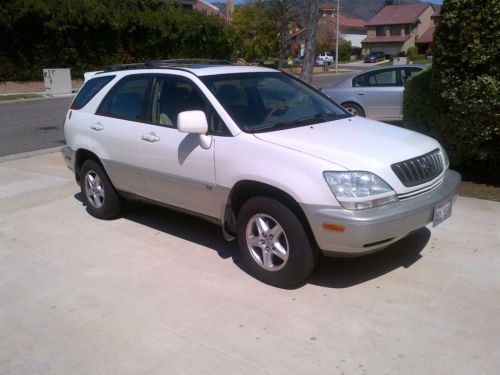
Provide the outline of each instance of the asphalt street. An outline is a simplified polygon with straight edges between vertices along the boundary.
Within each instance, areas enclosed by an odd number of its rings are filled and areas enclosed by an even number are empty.
[[[0,156],[8,155],[37,150],[53,147],[65,144],[63,128],[63,123],[66,112],[72,100],[72,96],[62,98],[49,98],[8,102],[4,102],[0,103]]]
[[[0,103],[0,157],[8,155],[32,151],[64,145],[65,143],[63,128],[63,123],[65,115],[72,101],[73,97],[66,97],[62,98],[48,98],[7,102]],[[350,74],[342,74],[336,75],[328,73],[328,74],[314,76],[312,84],[316,87],[325,87],[334,85]]]

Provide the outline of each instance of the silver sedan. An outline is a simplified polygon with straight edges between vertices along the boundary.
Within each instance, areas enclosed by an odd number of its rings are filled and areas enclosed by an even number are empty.
[[[424,65],[400,65],[395,66],[366,70],[342,81],[333,87],[323,88],[320,90],[348,110],[352,114],[379,120],[402,120],[402,108],[404,85],[408,78],[427,67]]]

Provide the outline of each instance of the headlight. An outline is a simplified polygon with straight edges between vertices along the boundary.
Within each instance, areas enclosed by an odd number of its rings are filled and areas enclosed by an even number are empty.
[[[324,176],[330,188],[339,202],[344,208],[353,210],[369,208],[383,205],[392,202],[397,201],[396,195],[392,188],[384,181],[373,173],[367,172],[336,172],[326,171]]]

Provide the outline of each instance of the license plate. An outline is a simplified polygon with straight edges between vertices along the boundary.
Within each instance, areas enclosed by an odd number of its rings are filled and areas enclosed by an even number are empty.
[[[451,199],[449,200],[444,202],[434,207],[433,223],[433,227],[437,226],[438,225],[451,216],[452,208],[452,201]]]

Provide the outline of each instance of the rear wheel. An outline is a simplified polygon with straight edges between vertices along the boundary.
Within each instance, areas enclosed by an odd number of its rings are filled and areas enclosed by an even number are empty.
[[[81,178],[80,185],[83,198],[85,204],[88,212],[93,216],[100,219],[109,219],[117,216],[121,211],[121,200],[103,168],[98,163],[93,160],[88,160],[83,163],[80,173]]]
[[[353,115],[358,116],[365,117],[365,113],[362,108],[358,104],[350,102],[345,102],[347,103],[343,103],[342,105],[347,111]]]
[[[273,199],[265,197],[255,197],[247,201],[239,211],[237,223],[237,235],[242,259],[252,275],[265,283],[279,287],[292,287],[307,278],[314,268],[317,256],[315,249],[311,245],[307,233],[296,216],[287,206]]]

